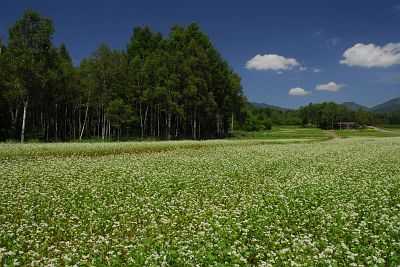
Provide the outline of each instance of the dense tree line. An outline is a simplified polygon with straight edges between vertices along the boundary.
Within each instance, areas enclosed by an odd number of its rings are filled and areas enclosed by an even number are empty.
[[[225,137],[231,130],[245,124],[247,100],[243,95],[240,78],[229,66],[214,47],[205,33],[194,22],[186,27],[175,25],[167,37],[151,31],[148,27],[139,27],[134,29],[131,39],[124,51],[114,50],[103,44],[77,66],[73,65],[71,58],[65,45],[57,47],[53,44],[52,39],[55,30],[51,20],[30,9],[8,30],[8,42],[0,41],[0,134],[3,139],[37,139],[47,141],[72,140],[85,138],[118,139],[122,137],[131,137],[165,139],[177,139],[188,138],[195,139]]]
[[[242,127],[243,130],[252,131],[270,130],[273,125],[295,125],[303,127],[317,127],[323,129],[340,129],[340,122],[355,122],[358,127],[364,127],[368,125],[375,125],[400,124],[400,113],[396,113],[376,114],[359,109],[357,110],[349,110],[346,106],[337,104],[333,102],[326,102],[322,103],[311,103],[296,110],[287,110],[283,111],[271,108],[265,108],[250,106],[247,113],[246,120]]]
[[[373,125],[375,118],[373,114],[367,112],[360,109],[353,111],[348,110],[345,106],[337,104],[333,102],[326,102],[318,104],[311,103],[299,109],[299,114],[301,118],[302,126],[307,126],[318,127],[324,129],[330,129],[339,128],[338,123],[343,122],[355,122],[358,126],[363,127],[367,125]]]
[[[245,123],[241,127],[242,130],[249,131],[255,131],[270,130],[273,125],[296,125],[301,126],[301,119],[298,110],[286,110],[284,111],[271,108],[256,107],[251,105],[247,107],[246,119]]]
[[[325,102],[318,104],[311,103],[308,105],[300,108],[298,112],[301,119],[301,126],[313,126],[326,129],[340,128],[339,123],[342,122],[355,122],[358,127],[364,127],[368,125],[375,125],[400,124],[400,113],[393,113],[377,114],[360,109],[354,110],[349,110],[346,106],[337,104],[333,102]]]

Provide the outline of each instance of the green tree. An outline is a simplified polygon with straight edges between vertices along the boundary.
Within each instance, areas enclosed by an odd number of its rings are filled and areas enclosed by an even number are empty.
[[[18,101],[23,103],[23,113],[21,131],[21,142],[25,142],[25,136],[26,120],[29,101],[32,100],[44,90],[48,78],[47,74],[54,56],[54,48],[52,44],[52,36],[54,32],[54,28],[52,22],[49,18],[40,15],[31,9],[28,9],[20,20],[17,20],[9,30],[8,62],[8,67],[11,71],[12,75],[10,76],[11,80],[8,84],[10,93],[14,101]]]
[[[126,56],[128,64],[128,84],[130,100],[131,103],[136,106],[139,114],[141,133],[142,140],[147,132],[147,125],[149,113],[151,107],[155,82],[157,78],[150,74],[154,73],[153,68],[153,64],[149,59],[158,49],[163,36],[159,33],[154,33],[147,27],[140,28],[139,26],[133,29],[133,34],[130,41],[127,46],[127,51]]]
[[[246,122],[247,114],[247,100],[243,93],[240,78],[229,66],[212,44],[208,36],[193,22],[186,27],[174,26],[166,39],[159,33],[152,32],[147,26],[134,28],[132,37],[125,51],[114,50],[103,44],[75,67],[64,43],[58,49],[51,44],[54,28],[50,20],[29,9],[9,30],[9,42],[7,46],[0,42],[0,75],[1,97],[0,110],[7,110],[7,120],[2,119],[15,136],[20,133],[21,141],[25,141],[25,132],[29,132],[30,137],[37,136],[47,141],[54,140],[64,140],[97,136],[104,140],[116,134],[120,137],[123,128],[127,128],[126,135],[133,134],[143,137],[152,136],[160,139],[183,138],[199,139],[225,136]]]
[[[6,47],[0,35],[0,71],[0,85],[0,140],[3,141],[12,136],[13,132],[15,131],[14,119],[11,123],[8,115],[8,108],[5,97],[5,88],[6,88],[5,84],[7,75],[6,70],[5,57],[5,53]],[[12,124],[14,127],[10,132],[9,125]],[[10,109],[12,115],[14,115],[13,111],[14,110]]]
[[[356,115],[355,113],[356,119],[357,124],[363,127],[367,125],[368,123],[368,113],[362,110],[363,109],[360,109],[356,110]]]
[[[63,139],[67,139],[67,133],[72,124],[68,117],[69,113],[71,113],[72,109],[71,105],[76,102],[77,91],[78,91],[76,79],[76,71],[73,65],[72,60],[67,49],[66,45],[62,43],[58,51],[57,58],[57,83],[54,88],[57,88],[57,101],[55,104],[55,138],[57,141],[58,135],[58,127],[57,123],[58,119],[58,115],[59,106],[59,105],[63,106],[62,113],[64,118],[62,127],[63,129]]]
[[[85,117],[80,136],[82,136],[84,129],[85,131],[88,112],[90,103],[97,106],[100,110],[99,122],[101,125],[101,138],[104,140],[110,133],[111,122],[106,117],[106,108],[109,103],[118,93],[123,77],[123,70],[121,69],[123,65],[123,56],[121,52],[109,48],[106,44],[102,44],[94,51],[90,57],[83,60],[80,67],[81,80],[88,89],[85,94],[86,98]]]
[[[115,99],[110,102],[106,110],[106,114],[108,118],[110,121],[111,125],[117,129],[117,137],[119,142],[119,138],[120,140],[121,127],[125,125],[131,121],[132,119],[132,111],[130,106],[126,104],[125,103],[122,99]]]

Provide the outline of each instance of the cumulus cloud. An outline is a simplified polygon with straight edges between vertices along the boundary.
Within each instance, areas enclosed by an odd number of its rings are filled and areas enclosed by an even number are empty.
[[[338,84],[334,82],[328,82],[330,83],[322,84],[318,84],[315,89],[321,91],[327,91],[336,92],[340,90],[341,88],[345,87],[345,84]]]
[[[400,43],[389,43],[382,47],[374,44],[368,44],[357,43],[353,47],[349,48],[345,51],[343,55],[344,59],[340,60],[340,64],[345,64],[349,66],[372,67],[388,67],[396,64],[400,64]]]
[[[292,58],[286,58],[282,56],[274,54],[270,54],[260,55],[261,54],[257,55],[251,59],[246,63],[246,68],[248,69],[261,70],[268,70],[279,71],[291,69],[294,67],[300,66],[296,59]]]
[[[291,88],[288,93],[291,95],[296,96],[305,96],[310,94],[311,92],[299,87],[294,87],[296,88]]]

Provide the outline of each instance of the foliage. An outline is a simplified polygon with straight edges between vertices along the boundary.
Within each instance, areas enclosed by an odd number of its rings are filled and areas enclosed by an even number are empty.
[[[57,49],[52,42],[54,28],[51,20],[30,9],[9,30],[9,43],[1,46],[0,65],[2,72],[0,83],[6,90],[2,90],[1,105],[10,108],[12,116],[9,120],[3,120],[1,125],[6,124],[13,132],[8,138],[16,138],[26,130],[19,127],[26,120],[28,137],[38,137],[45,141],[71,140],[96,137],[105,140],[121,135],[145,138],[168,139],[198,139],[223,137],[245,122],[246,116],[245,106],[247,101],[243,94],[240,79],[218,53],[205,33],[194,22],[186,27],[173,26],[168,37],[164,38],[160,33],[154,33],[147,27],[136,27],[125,51],[113,50],[104,43],[77,66],[73,67],[72,60],[64,43]],[[120,119],[115,114],[124,114]]]
[[[400,206],[400,138],[349,139],[312,143],[267,144],[259,141],[156,142],[150,143],[44,144],[0,144],[0,152],[9,152],[0,157],[0,265],[66,265],[116,266],[207,265],[304,265],[360,266],[379,265],[396,266],[400,264],[398,213]],[[128,145],[131,154],[122,153]]]
[[[333,129],[340,128],[339,123],[342,122],[355,122],[358,127],[364,127],[368,125],[373,125],[380,121],[380,116],[369,113],[360,109],[353,111],[348,110],[345,106],[337,104],[333,102],[326,102],[318,104],[311,103],[299,109],[299,115],[302,121],[302,125],[305,127],[309,127],[309,126],[322,128],[323,129]]]

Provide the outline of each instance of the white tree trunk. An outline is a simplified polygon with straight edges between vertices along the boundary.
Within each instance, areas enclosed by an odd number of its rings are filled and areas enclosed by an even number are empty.
[[[24,104],[23,111],[23,117],[21,131],[21,143],[24,143],[25,141],[25,130],[26,122],[26,118],[28,103],[28,101],[30,100],[26,99],[23,104]]]
[[[79,140],[81,140],[85,129],[87,118],[89,105],[89,101],[86,106],[85,116],[83,124],[80,135]]]
[[[167,140],[170,140],[171,138],[171,119],[172,115],[169,111],[168,116],[168,127]]]
[[[104,142],[106,135],[106,126],[105,111],[104,105],[103,104],[101,109],[102,115],[102,139]]]

